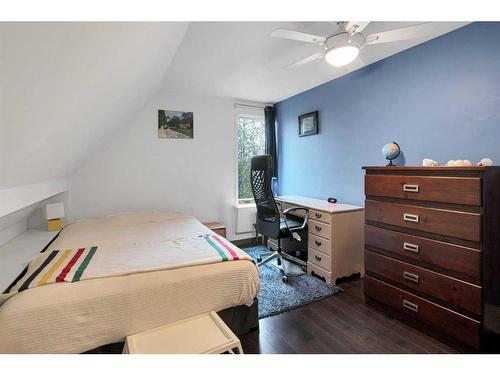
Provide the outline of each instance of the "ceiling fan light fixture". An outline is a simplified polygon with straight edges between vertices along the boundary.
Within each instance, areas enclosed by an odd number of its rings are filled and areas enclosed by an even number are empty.
[[[331,65],[339,67],[347,65],[356,59],[359,54],[360,50],[359,46],[353,45],[344,45],[338,47],[332,48],[327,51],[325,57],[326,61]]]

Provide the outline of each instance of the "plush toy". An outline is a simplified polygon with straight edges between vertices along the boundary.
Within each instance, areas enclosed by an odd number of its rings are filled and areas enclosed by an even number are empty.
[[[450,160],[446,165],[446,166],[463,167],[470,167],[473,165],[471,161],[469,160],[463,160],[460,159],[456,160]]]
[[[423,166],[430,167],[438,166],[439,164],[438,162],[432,159],[423,159],[422,164]]]
[[[493,163],[492,159],[488,158],[484,158],[480,160],[477,164],[479,166],[492,166],[493,164]]]
[[[472,162],[471,162],[468,160],[463,160],[459,159],[457,160],[451,160],[445,165],[448,166],[463,167],[467,167],[472,166]]]

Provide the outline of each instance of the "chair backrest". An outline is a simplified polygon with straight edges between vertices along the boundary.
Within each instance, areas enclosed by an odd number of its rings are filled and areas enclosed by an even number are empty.
[[[257,209],[257,219],[256,221],[257,231],[267,237],[277,239],[280,234],[280,214],[273,195],[271,187],[271,181],[272,159],[271,155],[260,155],[252,158],[251,163],[251,185],[253,194]]]

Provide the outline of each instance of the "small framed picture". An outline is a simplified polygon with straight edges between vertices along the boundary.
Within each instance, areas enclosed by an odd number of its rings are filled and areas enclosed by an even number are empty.
[[[193,139],[193,112],[165,110],[158,110],[158,138],[165,138],[188,139]]]
[[[299,127],[299,137],[318,134],[318,110],[313,112],[301,115],[298,117]]]

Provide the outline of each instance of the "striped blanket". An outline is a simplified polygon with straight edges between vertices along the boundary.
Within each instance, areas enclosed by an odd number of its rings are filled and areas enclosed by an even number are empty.
[[[223,237],[210,233],[187,238],[150,242],[136,242],[131,244],[94,246],[85,248],[67,249],[58,249],[39,254],[30,264],[26,273],[7,293],[14,294],[27,289],[52,283],[73,282],[89,279],[126,275],[136,273],[162,270],[227,261],[242,260],[252,260],[245,252],[233,245]]]

